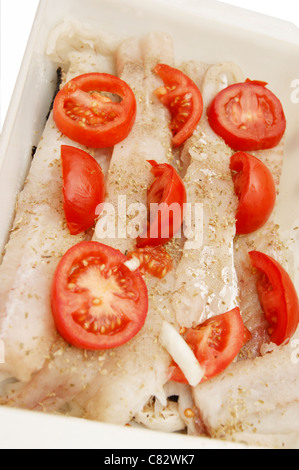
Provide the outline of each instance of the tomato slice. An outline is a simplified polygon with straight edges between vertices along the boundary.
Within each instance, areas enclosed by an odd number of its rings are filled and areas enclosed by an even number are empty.
[[[86,231],[94,225],[95,220],[100,214],[96,212],[97,206],[105,201],[105,179],[101,168],[93,157],[81,150],[70,146],[61,146],[61,152],[63,179],[63,186],[64,208],[67,224],[71,234],[76,235]]]
[[[156,66],[155,71],[164,82],[165,86],[157,89],[155,93],[163,104],[168,108],[172,116],[171,125],[170,127],[173,134],[173,146],[177,147],[183,144],[193,133],[201,119],[203,111],[203,100],[200,91],[194,82],[182,72],[165,64],[160,64]]]
[[[174,168],[168,164],[158,164],[154,161],[149,161],[152,167],[151,172],[155,176],[155,180],[148,190],[148,204],[150,211],[151,219],[146,232],[142,236],[137,239],[137,246],[140,248],[147,246],[157,246],[165,244],[179,231],[183,223],[184,209],[184,205],[187,201],[186,189],[182,180]]]
[[[236,216],[237,222],[236,224],[237,234],[242,235],[251,233],[259,229],[268,221],[273,211],[276,200],[276,190],[274,181],[271,173],[267,167],[257,158],[244,152],[239,152],[231,157],[230,169],[234,172],[233,179],[236,193],[239,198],[239,204]]]
[[[93,148],[100,148],[111,147],[117,144],[126,138],[129,134],[135,122],[137,106],[134,94],[130,87],[123,80],[111,75],[102,73],[92,73],[79,76],[68,82],[57,95],[55,99],[53,112],[54,120],[59,130],[66,136],[82,145]],[[113,96],[117,96],[119,101],[114,101],[108,96],[104,95],[100,93],[109,93]]]
[[[231,311],[221,315],[215,316],[196,328],[188,330],[185,336],[186,341],[192,349],[201,366],[205,371],[204,382],[209,380],[223,372],[233,361],[237,357],[243,346],[248,333],[245,329],[239,308],[237,307]],[[171,368],[171,380],[180,383],[188,383],[184,375],[175,363]]]
[[[279,144],[286,130],[286,120],[281,102],[270,90],[266,88],[264,82],[250,81],[232,85],[220,92],[215,98],[208,111],[208,116],[209,122],[213,130],[233,149],[243,151],[251,151],[272,148]]]
[[[173,266],[172,260],[170,256],[167,252],[163,246],[159,246],[157,247],[151,247],[139,248],[132,252],[127,255],[128,259],[137,258],[141,264],[139,269],[141,273],[148,273],[157,278],[162,279],[172,270]]]
[[[124,264],[127,260],[126,256],[117,250],[97,242],[83,242],[73,247],[64,255],[57,268],[52,285],[52,310],[55,323],[58,331],[67,342],[78,348],[90,350],[103,350],[115,348],[128,342],[140,331],[145,322],[148,310],[148,295],[146,285],[139,271],[132,273]]]
[[[260,271],[260,276],[257,282],[257,288],[261,304],[266,318],[269,323],[269,332],[271,341],[276,344],[280,345],[290,340],[295,333],[297,329],[299,321],[299,306],[297,293],[293,283],[289,275],[276,260],[260,252],[254,251],[249,253],[253,267]]]

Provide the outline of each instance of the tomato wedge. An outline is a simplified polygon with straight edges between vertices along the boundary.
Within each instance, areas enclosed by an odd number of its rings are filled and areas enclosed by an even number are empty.
[[[180,146],[192,135],[202,116],[203,110],[203,100],[200,91],[194,82],[182,72],[165,64],[160,64],[156,66],[155,71],[164,82],[165,86],[157,89],[155,93],[163,104],[168,108],[172,116],[171,126],[170,127],[173,134],[173,138],[172,143],[174,147]]]
[[[115,348],[128,342],[140,331],[145,322],[148,310],[148,297],[147,288],[141,274],[137,271],[133,273],[123,264],[127,261],[127,257],[117,250],[96,242],[83,242],[71,248],[64,256],[57,267],[52,286],[52,310],[55,323],[58,331],[67,342],[78,348],[90,350],[105,350]]]
[[[141,273],[148,273],[157,278],[162,279],[172,270],[173,266],[172,260],[170,256],[164,247],[160,246],[156,247],[151,247],[139,248],[132,252],[127,255],[128,259],[137,258],[141,264],[139,269]]]
[[[149,161],[152,167],[151,172],[155,176],[155,180],[148,190],[148,204],[150,211],[150,222],[146,231],[142,236],[137,239],[137,246],[140,248],[147,246],[157,246],[165,244],[179,231],[183,223],[184,209],[184,205],[187,201],[186,189],[182,180],[174,168],[168,164],[159,164],[154,161]]]
[[[273,211],[276,200],[276,190],[274,181],[271,173],[267,167],[257,158],[249,154],[243,152],[239,152],[231,157],[231,162],[230,167],[233,172],[233,180],[236,193],[239,198],[239,204],[236,216],[237,222],[236,224],[237,234],[242,235],[251,233],[261,228],[269,219]]]
[[[291,339],[297,329],[299,321],[299,306],[297,293],[293,283],[289,275],[276,260],[260,252],[253,251],[249,253],[253,267],[260,271],[260,276],[257,282],[257,288],[261,304],[265,314],[266,319],[269,324],[269,332],[271,341],[279,346]]]
[[[244,344],[244,339],[246,336],[246,332],[240,312],[238,307],[231,311],[221,315],[215,316],[196,328],[188,330],[185,336],[186,341],[192,349],[195,355],[205,372],[203,382],[207,381],[223,372],[233,361],[238,355]],[[184,375],[175,363],[171,368],[171,380],[180,383],[188,383]]]
[[[63,186],[64,208],[67,224],[71,234],[76,235],[86,231],[94,225],[95,219],[100,215],[96,211],[98,205],[104,202],[105,198],[105,179],[101,168],[93,157],[81,150],[70,146],[61,146],[61,152],[63,179]]]
[[[232,85],[220,92],[215,98],[208,111],[208,116],[209,122],[213,130],[233,149],[241,151],[251,151],[272,148],[279,144],[286,130],[286,120],[281,102],[270,90],[266,88],[264,82],[252,81],[245,81],[247,82]]]
[[[65,135],[74,141],[91,148],[100,148],[111,147],[117,144],[126,138],[129,134],[135,122],[137,106],[134,94],[130,87],[123,80],[111,75],[102,73],[92,73],[79,76],[68,82],[57,95],[55,99],[53,112],[54,120],[59,130]],[[119,101],[114,101],[108,96],[101,93],[110,93],[112,97],[117,96]]]

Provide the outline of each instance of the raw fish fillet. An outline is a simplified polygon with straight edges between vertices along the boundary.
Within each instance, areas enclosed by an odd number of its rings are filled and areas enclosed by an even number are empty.
[[[159,163],[167,162],[167,154],[170,148],[170,131],[168,127],[168,112],[154,95],[153,91],[162,84],[160,80],[152,70],[158,62],[165,62],[171,65],[173,61],[173,46],[169,36],[157,33],[148,36],[140,41],[135,38],[128,39],[120,46],[117,57],[118,76],[130,85],[135,94],[137,103],[137,115],[136,122],[129,136],[122,142],[115,146],[107,179],[107,194],[106,203],[113,205],[115,212],[115,236],[110,237],[100,219],[95,232],[95,239],[120,250],[124,253],[135,248],[137,242],[130,235],[130,223],[136,216],[137,208],[133,205],[142,204],[147,208],[147,191],[153,180],[148,160],[155,160]],[[120,209],[121,205],[132,211],[125,220]],[[128,230],[119,230],[120,224],[127,225]],[[146,219],[141,222],[144,231]]]
[[[46,357],[46,361],[42,369],[33,375],[32,379],[25,385],[21,382],[14,383],[6,387],[1,399],[2,404],[31,410],[48,412],[58,410],[69,412],[69,408],[65,405],[79,393],[88,389],[89,385],[100,371],[105,358],[105,354],[102,355],[77,349],[72,347],[56,334],[56,339]]]
[[[269,220],[263,227],[253,234],[242,236],[236,238],[234,247],[235,257],[235,264],[238,278],[240,302],[243,318],[245,324],[252,334],[252,338],[243,349],[239,359],[252,358],[259,356],[261,348],[263,344],[271,342],[268,333],[268,324],[260,304],[256,288],[256,284],[259,274],[253,273],[251,261],[248,255],[249,251],[260,251],[270,256],[278,261],[287,271],[294,278],[293,254],[290,250],[290,246],[283,241],[278,225],[276,223],[276,214],[275,209]],[[280,182],[283,164],[284,140],[276,148],[252,153],[258,158],[268,167],[272,174],[276,185],[277,195],[279,197]]]
[[[121,144],[115,147],[109,172],[107,190],[107,201],[117,205],[117,194],[126,195],[128,207],[131,203],[147,204],[147,189],[153,180],[147,160],[153,159],[160,163],[166,163],[172,138],[169,128],[169,114],[152,93],[162,82],[151,70],[160,62],[173,65],[173,47],[169,36],[164,34],[150,34],[140,42],[135,39],[129,40],[123,43],[118,53],[119,74],[133,89],[137,97],[138,111],[136,123],[130,136]],[[142,411],[147,402],[154,396],[166,406],[166,397],[163,388],[168,378],[168,368],[172,359],[159,343],[160,330],[163,320],[173,321],[173,316],[169,306],[174,274],[172,272],[162,281],[152,278],[147,280],[149,295],[149,312],[145,326],[137,336],[125,345],[109,353],[103,371],[91,386],[89,394],[82,395],[78,400],[85,409],[88,418],[125,425],[138,413]],[[124,252],[135,248],[135,241],[129,238],[123,239],[108,239],[103,242],[120,249]]]
[[[259,230],[253,234],[236,237],[234,244],[234,262],[237,275],[239,295],[238,301],[245,324],[252,334],[252,338],[241,351],[237,363],[233,363],[224,373],[208,382],[193,389],[193,396],[205,429],[211,437],[248,443],[250,445],[264,445],[274,447],[290,446],[298,440],[298,415],[299,409],[298,396],[298,361],[291,344],[280,348],[270,343],[265,317],[259,301],[256,286],[258,275],[253,272],[248,252],[255,250],[263,252],[276,259],[294,277],[293,255],[288,244],[283,242],[278,226],[275,222],[275,210],[269,221]],[[274,178],[278,195],[283,162],[284,141],[274,149],[251,153],[261,160],[270,170]]]
[[[55,269],[60,259],[67,250],[90,235],[71,236],[65,222],[62,199],[62,179],[60,155],[61,144],[79,147],[76,143],[61,135],[55,125],[51,114],[47,123],[23,189],[18,198],[16,209],[15,221],[0,270],[0,294],[1,298],[0,315],[0,339],[5,343],[6,363],[0,366],[2,376],[13,377],[23,382],[28,382],[33,374],[42,368],[48,355],[56,333],[52,317],[50,302],[51,285]],[[81,72],[102,71],[107,72],[107,59],[87,46],[81,50],[80,55],[70,47],[69,57],[71,74],[66,79],[73,77],[75,69]],[[90,152],[103,166],[107,173],[110,150]]]
[[[169,312],[164,312],[166,301],[157,305],[162,296],[169,293],[169,280],[159,281],[149,280],[150,312],[147,324],[139,335],[126,345],[115,350],[89,354],[87,361],[84,353],[72,348],[61,347],[60,342],[52,347],[53,351],[66,351],[61,354],[48,354],[47,361],[44,366],[25,387],[10,392],[8,398],[14,406],[51,411],[57,410],[73,400],[72,405],[78,405],[86,418],[125,424],[130,421],[136,412],[141,410],[152,396],[159,396],[165,401],[163,386],[167,379],[167,370],[171,359],[158,343],[159,326],[162,322],[161,311],[166,318]],[[112,160],[112,170],[108,173],[107,201],[117,204],[117,194],[127,195],[129,201],[146,203],[147,188],[152,180],[149,166],[145,161],[153,158],[166,163],[171,140],[170,132],[168,128],[169,116],[158,100],[152,101],[153,90],[161,84],[156,76],[152,74],[151,69],[160,60],[171,62],[173,58],[172,44],[167,35],[150,35],[140,42],[131,39],[121,46],[118,55],[118,65],[122,76],[131,85],[138,96],[139,109],[135,128],[129,138],[114,149]],[[118,248],[129,249],[136,244],[129,238],[125,239],[98,240]],[[138,175],[142,175],[145,187],[137,187],[130,175],[138,181]],[[139,145],[140,139],[149,128],[153,129],[151,134]],[[153,297],[151,284],[162,291]],[[119,177],[125,173],[127,179],[123,179],[123,186],[119,188]],[[162,45],[161,56],[157,55],[157,44]],[[151,126],[159,117],[159,126]],[[89,373],[82,373],[87,366]],[[135,149],[134,160],[131,153]]]
[[[198,237],[198,247],[190,246],[190,242],[194,242],[194,233],[186,240],[181,260],[176,273],[177,280],[172,304],[175,311],[177,320],[182,327],[196,327],[207,319],[231,310],[237,305],[238,288],[234,264],[233,242],[235,235],[235,217],[237,206],[237,200],[229,167],[232,151],[224,142],[213,133],[209,126],[204,109],[202,120],[193,135],[185,144],[182,154],[182,159],[187,168],[184,181],[188,196],[188,202],[192,204],[193,209],[197,204],[199,212],[198,220],[200,224],[197,228],[191,227]],[[219,74],[231,69],[230,63],[210,67],[190,62],[185,67],[185,72],[201,89],[206,102],[210,101],[211,90],[220,91]]]
[[[200,411],[201,417],[210,436],[214,438],[247,442],[251,445],[262,445],[273,446],[282,448],[285,443],[298,441],[299,431],[299,407],[298,394],[299,378],[298,351],[290,346],[275,349],[271,354],[251,360],[244,361],[231,365],[224,374],[196,388],[193,393],[195,402]]]

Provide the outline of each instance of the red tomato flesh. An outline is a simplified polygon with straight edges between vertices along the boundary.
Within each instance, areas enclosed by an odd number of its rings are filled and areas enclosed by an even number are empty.
[[[253,250],[249,255],[251,259],[253,267],[260,271],[260,276],[257,284],[257,288],[261,304],[265,314],[266,319],[269,324],[269,333],[271,341],[279,346],[290,340],[295,333],[297,329],[299,321],[299,306],[297,293],[293,283],[289,275],[277,261],[270,257],[262,253]]]
[[[160,246],[158,247],[148,247],[136,249],[135,251],[128,254],[128,259],[137,258],[141,264],[139,270],[142,273],[148,273],[157,278],[162,279],[173,269],[173,265],[172,260],[170,256],[167,252],[164,247]]]
[[[240,308],[236,308],[231,311],[208,320],[196,328],[188,330],[185,336],[186,341],[192,349],[201,366],[205,370],[205,375],[202,382],[209,380],[223,372],[233,361],[238,355],[244,344],[244,339],[247,335],[240,312]],[[171,380],[180,383],[188,383],[182,372],[176,364],[171,367]]]
[[[170,128],[173,134],[173,146],[177,147],[183,144],[193,133],[201,119],[203,111],[203,101],[202,96],[198,88],[194,82],[182,72],[165,64],[160,64],[156,66],[155,71],[164,82],[165,86],[156,90],[155,93],[163,104],[168,108],[172,116]]]
[[[151,214],[151,220],[146,231],[141,237],[137,239],[137,246],[140,248],[147,246],[157,246],[165,244],[174,237],[180,229],[183,223],[184,209],[184,205],[187,201],[186,189],[182,180],[174,168],[168,164],[158,164],[154,161],[150,161],[152,168],[152,174],[156,177],[148,192],[148,204]],[[159,204],[159,210],[156,210],[158,206]]]
[[[54,120],[59,130],[65,135],[74,141],[91,148],[99,148],[112,147],[125,139],[129,134],[135,122],[137,106],[134,94],[130,87],[123,81],[116,77],[108,74],[90,73],[75,78],[66,84],[58,94],[55,99],[53,112]],[[108,93],[119,96],[120,102],[116,102],[101,93]]]
[[[222,91],[216,96],[209,109],[208,114],[209,122],[212,128],[232,149],[242,151],[251,151],[272,148],[279,144],[286,130],[286,121],[282,105],[278,98],[269,90],[265,86],[265,82],[250,81],[245,82],[230,86]]]
[[[140,331],[145,322],[148,310],[148,297],[147,288],[141,275],[138,271],[133,273],[123,264],[127,261],[127,257],[117,250],[96,242],[82,242],[69,250],[60,261],[55,274],[52,287],[52,311],[57,330],[66,341],[75,347],[88,350],[103,350],[115,348],[128,342]]]
[[[61,146],[61,152],[63,179],[63,186],[64,208],[67,224],[71,234],[76,235],[86,231],[94,225],[95,220],[99,215],[96,210],[99,204],[105,202],[105,179],[101,168],[93,157],[81,150],[70,146]]]
[[[243,152],[239,152],[231,157],[231,162],[230,167],[233,172],[233,180],[236,193],[239,198],[239,204],[236,216],[237,221],[236,226],[238,236],[254,232],[262,227],[269,220],[274,208],[276,200],[276,190],[274,181],[270,171],[260,160],[253,156]]]

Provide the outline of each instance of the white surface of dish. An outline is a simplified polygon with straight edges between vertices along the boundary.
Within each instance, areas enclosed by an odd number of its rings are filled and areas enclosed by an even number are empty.
[[[53,27],[69,16],[122,37],[140,35],[153,30],[166,31],[174,37],[177,59],[195,59],[211,62],[235,61],[251,79],[267,80],[271,85],[271,90],[279,96],[283,104],[288,122],[284,176],[282,184],[282,195],[278,206],[277,219],[283,230],[291,229],[299,221],[299,208],[296,202],[299,184],[297,173],[294,169],[299,147],[298,127],[299,123],[299,107],[294,80],[299,79],[298,53],[299,49],[299,30],[291,24],[231,7],[213,0],[172,0],[170,9],[168,0],[153,0],[144,4],[137,0],[87,0],[83,2],[76,0],[41,0],[3,129],[0,146],[0,189],[1,211],[0,243],[3,250],[12,221],[16,197],[23,183],[30,164],[31,146],[37,144],[42,131],[55,84],[55,67],[44,55],[48,35]],[[232,445],[182,436],[151,433],[141,430],[130,430],[74,420],[1,409],[0,448],[38,447],[67,448],[74,446],[76,432],[80,437],[80,447],[110,448],[112,437],[119,433],[118,441],[123,443],[124,448],[131,448],[134,441],[134,448],[212,448]],[[63,440],[58,433],[65,429]],[[97,439],[96,435],[105,437]]]

